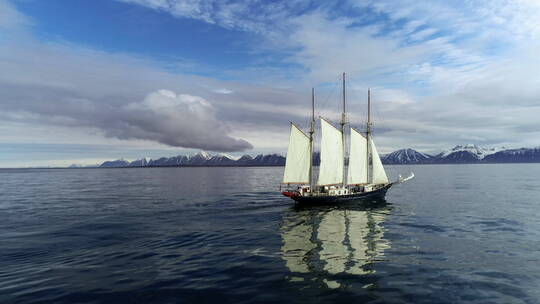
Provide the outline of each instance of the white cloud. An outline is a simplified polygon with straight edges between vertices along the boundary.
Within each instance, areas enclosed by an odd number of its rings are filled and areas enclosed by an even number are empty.
[[[221,88],[213,90],[214,93],[221,94],[231,94],[235,92],[231,90],[226,88]]]
[[[223,151],[230,152],[247,150],[252,148],[251,144],[244,140],[232,138],[229,134],[231,130],[227,125],[217,120],[215,114],[216,110],[210,103],[203,98],[196,96],[184,94],[177,94],[168,90],[160,90],[149,94],[142,102],[131,103],[122,108],[116,116],[119,121],[115,128],[108,128],[104,131],[110,136],[129,139],[133,138],[157,141],[172,146],[201,149],[213,151]]]
[[[294,19],[296,29],[291,36],[290,41],[298,47],[299,51],[292,56],[289,60],[299,63],[309,69],[314,81],[327,81],[333,79],[343,71],[347,71],[350,75],[360,75],[362,79],[372,78],[382,74],[386,74],[399,71],[416,62],[424,55],[425,50],[416,46],[406,47],[399,46],[399,41],[382,37],[374,38],[369,31],[361,27],[351,27],[352,20],[331,20],[325,14],[315,13]]]

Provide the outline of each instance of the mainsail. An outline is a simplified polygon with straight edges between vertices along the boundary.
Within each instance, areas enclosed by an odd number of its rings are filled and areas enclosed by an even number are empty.
[[[388,179],[381,161],[376,149],[375,145],[371,137],[369,138],[372,160],[371,183],[376,184],[386,184],[388,183]]]
[[[343,181],[343,170],[344,166],[343,151],[343,145],[342,132],[325,120],[321,118],[321,135],[322,135],[320,151],[320,163],[318,185],[330,185],[341,184]]]
[[[285,170],[283,179],[283,183],[288,183],[305,184],[310,183],[309,178],[311,151],[310,139],[306,134],[295,125],[291,123],[291,129],[289,145],[286,160]]]
[[[365,137],[357,131],[351,127],[350,140],[350,146],[349,161],[347,179],[347,184],[363,184],[367,183],[367,142]]]

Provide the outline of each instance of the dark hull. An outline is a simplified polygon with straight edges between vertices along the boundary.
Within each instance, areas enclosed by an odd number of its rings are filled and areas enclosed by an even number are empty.
[[[382,188],[373,191],[362,193],[357,193],[349,195],[335,196],[291,196],[291,200],[292,199],[301,204],[336,204],[356,201],[365,200],[371,200],[384,199],[386,193],[394,183],[390,183]]]

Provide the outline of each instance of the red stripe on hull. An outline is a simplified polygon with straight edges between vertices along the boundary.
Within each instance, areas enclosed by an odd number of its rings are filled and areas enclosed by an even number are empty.
[[[301,195],[298,192],[294,191],[283,191],[282,194],[287,197],[293,198]]]

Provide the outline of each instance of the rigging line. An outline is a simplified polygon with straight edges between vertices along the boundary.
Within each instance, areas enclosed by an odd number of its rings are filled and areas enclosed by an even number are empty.
[[[353,75],[348,75],[348,83],[351,83],[353,85],[349,85],[349,90],[347,90],[348,98],[347,97],[349,111],[348,112],[355,116],[355,120],[349,119],[349,124],[353,127],[359,129],[363,129],[367,122],[366,115],[367,117],[367,112],[365,109],[366,96],[363,89],[359,90],[357,86],[356,88],[354,85],[358,79]]]
[[[359,98],[357,90],[353,89],[351,89],[347,92],[349,97],[348,100],[348,106],[350,110],[349,113],[349,118],[350,118],[351,114],[355,119],[349,119],[349,122],[350,126],[352,127],[356,127],[361,124],[359,123],[365,124],[363,119],[364,115],[363,110],[359,110],[360,98]],[[349,82],[354,83],[354,77],[350,77],[352,80]],[[360,121],[358,121],[358,117],[362,117]]]
[[[324,98],[322,103],[316,108],[318,108],[317,113],[318,115],[316,116],[323,116],[324,118],[324,115],[322,115],[322,112],[326,112],[328,110],[330,98],[331,96],[332,98],[336,90],[341,79],[340,77],[337,77],[337,80],[335,80],[332,82],[333,84],[330,89],[329,93],[327,94],[326,98]]]
[[[372,103],[372,108],[375,115],[376,121],[379,121],[379,123],[376,123],[379,125],[379,129],[381,129],[387,127],[386,124],[386,123],[382,118],[379,111],[378,106],[376,106],[374,107]]]

